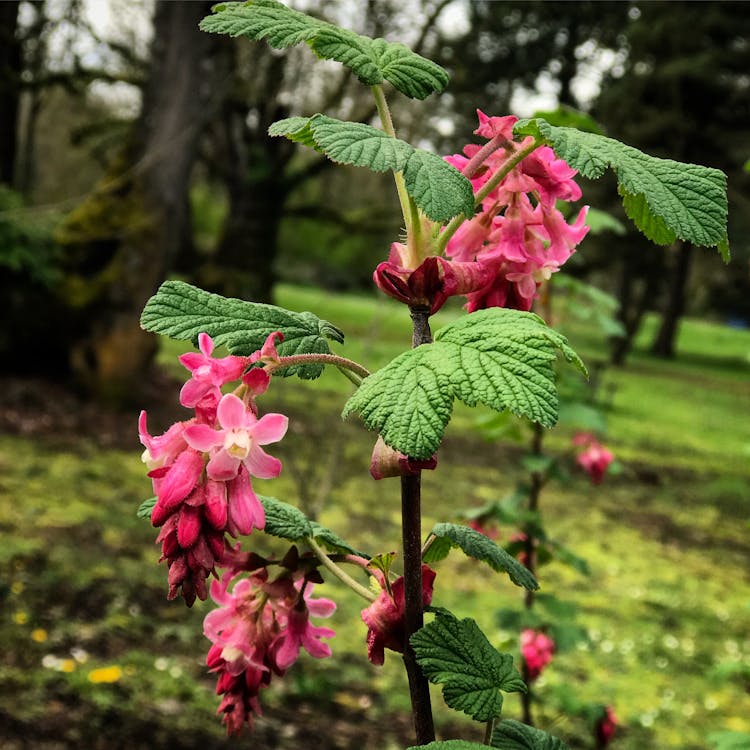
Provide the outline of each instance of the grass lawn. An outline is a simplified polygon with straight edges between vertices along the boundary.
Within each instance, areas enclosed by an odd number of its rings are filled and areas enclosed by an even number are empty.
[[[712,732],[750,730],[750,334],[695,320],[682,325],[676,361],[665,362],[646,355],[648,325],[627,368],[605,372],[600,389],[607,402],[607,441],[623,468],[597,488],[575,470],[570,451],[571,428],[563,424],[545,436],[545,446],[569,468],[567,479],[545,487],[542,503],[549,534],[589,562],[588,577],[556,562],[540,570],[542,593],[556,596],[574,609],[582,635],[559,653],[535,686],[537,722],[576,748],[594,748],[588,725],[579,713],[586,702],[612,703],[622,725],[612,747],[624,750],[659,748],[703,749]],[[122,416],[133,425],[133,450],[102,448],[95,435],[0,436],[0,721],[1,748],[261,748],[399,748],[409,744],[408,700],[397,654],[388,654],[383,669],[366,662],[360,601],[334,583],[325,585],[340,607],[332,619],[334,659],[318,662],[305,657],[263,695],[264,713],[252,738],[227,743],[213,713],[218,702],[202,665],[206,644],[200,624],[210,605],[165,602],[165,570],[157,564],[154,529],[134,516],[139,502],[152,493],[139,459],[134,414]],[[373,437],[355,420],[342,424],[338,415],[352,384],[333,371],[312,384],[276,379],[260,407],[290,414],[290,433],[272,452],[285,462],[281,479],[257,483],[258,491],[298,504],[352,543],[372,553],[396,549],[399,542],[399,489],[396,480],[372,481],[367,473]],[[519,444],[487,442],[476,425],[479,413],[458,407],[441,450],[439,470],[423,475],[425,524],[455,519],[458,512],[507,495],[522,477]],[[341,352],[374,370],[404,349],[410,339],[409,322],[400,306],[368,297],[334,296],[287,286],[280,288],[279,305],[313,311],[344,329],[348,339]],[[454,552],[438,569],[434,603],[477,620],[496,646],[516,653],[518,633],[511,625],[522,604],[517,587]],[[433,693],[441,736],[481,740],[482,730],[444,711],[438,689]],[[570,340],[590,363],[605,354],[592,330],[570,327]],[[173,374],[180,346],[166,342],[160,357]],[[507,717],[519,716],[519,698],[508,696],[504,711]],[[433,321],[435,329],[461,311],[453,307]],[[163,396],[176,400],[177,382]]]

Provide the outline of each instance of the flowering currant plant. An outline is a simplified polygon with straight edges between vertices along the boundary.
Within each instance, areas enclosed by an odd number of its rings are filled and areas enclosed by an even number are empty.
[[[216,675],[220,714],[230,734],[241,733],[261,712],[261,690],[291,669],[303,650],[316,659],[330,656],[334,630],[317,623],[322,617],[335,624],[335,603],[317,595],[317,587],[333,575],[362,597],[363,643],[373,664],[383,664],[386,650],[402,654],[408,679],[417,745],[438,748],[565,748],[563,742],[529,725],[501,717],[504,692],[524,692],[528,688],[511,655],[497,651],[475,622],[440,607],[438,564],[453,548],[509,577],[511,583],[532,592],[540,586],[531,570],[475,526],[444,522],[424,533],[421,522],[421,471],[436,469],[438,451],[456,399],[525,417],[539,430],[554,426],[559,412],[554,364],[557,353],[585,374],[585,367],[564,337],[531,311],[541,286],[564,264],[587,233],[585,206],[571,220],[563,206],[582,197],[575,175],[596,178],[613,169],[627,214],[649,238],[664,245],[680,238],[727,253],[725,176],[717,170],[651,157],[612,139],[535,119],[478,115],[477,142],[444,159],[397,138],[386,98],[385,83],[407,97],[422,99],[447,87],[448,75],[441,67],[399,44],[367,38],[295,11],[274,0],[218,4],[200,26],[204,31],[263,40],[277,49],[305,42],[318,57],[339,61],[373,92],[381,127],[317,115],[276,121],[268,132],[322,152],[333,161],[393,174],[403,215],[404,233],[374,270],[375,285],[406,306],[413,322],[412,346],[375,373],[331,350],[345,341],[342,330],[314,315],[215,295],[178,281],[166,281],[147,303],[141,320],[143,329],[196,344],[200,351],[179,358],[190,374],[179,400],[193,415],[154,437],[143,412],[138,428],[155,496],[138,510],[158,528],[170,599],[181,596],[187,605],[210,596],[218,606],[204,618],[208,669]],[[355,384],[342,416],[357,415],[377,436],[371,462],[373,479],[400,478],[403,535],[400,555],[359,551],[292,505],[255,493],[252,478],[276,478],[283,467],[264,448],[285,438],[287,416],[261,412],[262,397],[276,377],[317,378],[326,366],[337,368]],[[435,742],[428,681],[441,685],[446,705],[484,724],[484,744],[464,739]],[[526,682],[535,680],[550,660],[556,644],[542,631],[525,630],[520,636]],[[612,456],[591,437],[580,443],[579,463],[598,482]],[[452,296],[465,296],[467,314],[432,334],[429,318]],[[287,543],[277,555],[263,557],[250,547],[259,532]],[[608,708],[595,725],[600,747],[610,741],[617,720]],[[214,346],[226,346],[229,356],[214,357]]]

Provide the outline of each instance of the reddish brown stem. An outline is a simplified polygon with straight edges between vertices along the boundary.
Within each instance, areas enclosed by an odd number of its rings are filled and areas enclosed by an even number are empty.
[[[525,565],[534,576],[536,568],[536,556],[535,521],[531,520],[526,526],[524,530],[525,537],[524,550],[526,557]],[[535,471],[531,473],[531,481],[528,499],[528,511],[532,514],[536,514],[539,506],[539,499],[544,480],[543,472]],[[523,661],[523,677],[528,687],[527,693],[522,693],[522,703],[523,723],[530,726],[534,725],[531,707],[533,700],[533,695],[529,673],[527,665]],[[543,428],[536,422],[533,426],[533,433],[531,449],[532,456],[542,456]],[[524,605],[528,610],[534,607],[534,592],[528,589],[525,593]]]
[[[405,629],[405,645],[403,658],[408,678],[417,745],[425,745],[435,740],[435,736],[428,682],[417,663],[415,654],[409,642],[411,635],[423,626],[423,610],[421,540],[421,474],[401,477],[402,517],[402,530],[404,573],[405,611],[404,621]],[[410,311],[413,323],[413,347],[432,342],[429,320],[429,309],[422,307],[412,307]]]

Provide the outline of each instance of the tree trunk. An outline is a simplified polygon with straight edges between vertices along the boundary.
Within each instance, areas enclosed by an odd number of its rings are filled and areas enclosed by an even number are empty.
[[[691,266],[694,246],[687,242],[679,242],[672,274],[667,301],[659,328],[651,347],[651,353],[657,356],[665,358],[672,358],[675,354],[675,344],[680,320],[685,310],[685,293]]]
[[[629,240],[623,247],[618,245],[617,249],[622,258],[617,294],[619,305],[617,317],[624,329],[624,335],[610,338],[610,361],[612,365],[623,366],[630,352],[644,316],[659,293],[663,275],[663,265],[662,254],[650,246],[641,247]]]
[[[14,175],[16,154],[21,75],[21,45],[16,36],[19,4],[19,0],[11,0],[0,3],[0,183],[14,185]]]
[[[77,378],[96,394],[119,401],[134,395],[155,353],[157,338],[140,330],[138,322],[143,305],[169,271],[182,247],[190,238],[188,190],[190,173],[197,153],[198,138],[220,95],[211,54],[222,38],[200,32],[197,23],[210,12],[211,2],[161,2],[156,2],[151,70],[144,91],[142,113],[118,162],[112,166],[90,197],[70,215],[59,236],[68,252],[70,270],[61,289],[62,302],[74,311],[77,325],[70,351],[70,365]]]

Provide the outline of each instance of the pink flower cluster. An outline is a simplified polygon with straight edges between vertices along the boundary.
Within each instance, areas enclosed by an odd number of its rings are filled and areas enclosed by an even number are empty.
[[[211,596],[220,607],[207,615],[204,621],[204,635],[213,642],[207,657],[208,669],[218,674],[216,693],[224,696],[216,713],[222,714],[228,734],[240,734],[246,723],[252,728],[254,715],[260,715],[259,691],[270,684],[273,675],[282,676],[297,659],[302,648],[315,658],[331,656],[331,648],[321,640],[335,635],[332,629],[311,625],[310,616],[329,617],[337,607],[329,599],[312,598],[313,585],[302,570],[286,571],[270,582],[267,569],[262,567],[239,579],[235,571],[229,571],[222,579],[211,583]]]
[[[157,501],[152,512],[152,525],[162,528],[156,541],[162,544],[162,559],[168,562],[169,599],[175,598],[180,590],[189,607],[198,598],[207,599],[206,579],[222,561],[226,549],[225,532],[235,537],[265,526],[264,510],[252,487],[251,477],[269,478],[279,476],[281,462],[265,453],[261,446],[281,440],[287,429],[288,418],[280,414],[268,414],[258,419],[254,398],[267,389],[270,377],[261,369],[252,369],[242,376],[253,358],[231,356],[213,359],[213,342],[206,333],[199,336],[200,352],[184,354],[179,359],[192,375],[180,392],[181,405],[195,410],[195,418],[174,424],[162,435],[154,437],[148,433],[146,412],[140,413],[139,436],[145,448],[143,459],[148,467]],[[241,378],[242,397],[231,393],[222,395],[221,386]]]
[[[486,271],[488,282],[468,293],[468,311],[495,306],[530,310],[539,285],[564,264],[588,231],[585,221],[588,207],[581,209],[573,223],[567,224],[555,201],[575,201],[581,197],[581,190],[572,178],[577,174],[548,147],[541,147],[532,152],[516,165],[482,201],[481,211],[460,227],[446,245],[446,256],[463,263],[475,261]],[[516,116],[490,117],[478,110],[479,126],[475,133],[499,145],[475,171],[472,160],[483,148],[475,144],[466,145],[462,153],[446,157],[447,161],[463,172],[470,170],[469,178],[476,193],[520,151],[526,148],[534,139],[528,137],[519,143],[513,141],[513,127],[517,121]]]
[[[378,265],[374,273],[374,282],[385,293],[406,304],[427,307],[432,315],[453,295],[467,295],[469,311],[490,307],[509,307],[527,311],[531,309],[538,287],[564,264],[589,230],[585,223],[588,207],[582,209],[570,225],[556,207],[556,201],[577,201],[581,196],[581,190],[573,179],[576,173],[548,147],[537,147],[508,170],[509,162],[533,143],[531,136],[517,143],[512,133],[517,117],[489,117],[478,110],[479,128],[473,132],[489,141],[482,146],[473,143],[464,147],[463,153],[446,156],[446,160],[469,178],[476,194],[500,172],[508,171],[481,201],[481,210],[461,225],[447,243],[444,258],[431,254],[428,247],[412,247],[398,242],[392,244],[388,260]],[[428,235],[431,228],[422,226],[422,236]]]
[[[367,641],[368,651],[368,658],[373,664],[380,665],[384,664],[384,648],[403,654],[405,635],[405,596],[403,575],[387,586],[384,574],[379,570],[375,570],[374,574],[380,584],[382,589],[377,599],[361,612],[362,619],[368,627]],[[435,571],[423,563],[422,568],[422,584],[423,606],[429,606],[432,600]]]
[[[601,483],[608,468],[614,459],[614,455],[591,434],[582,432],[575,435],[572,441],[574,446],[583,448],[576,458],[576,462],[588,473],[593,483],[597,485]]]
[[[555,642],[543,632],[531,629],[524,629],[520,635],[521,653],[525,669],[526,678],[530,681],[536,680],[550,662],[555,651]]]
[[[300,557],[295,547],[280,561],[268,560],[230,545],[226,536],[246,535],[265,526],[265,511],[252,486],[252,478],[276,478],[281,471],[281,462],[264,451],[262,446],[281,440],[287,431],[288,417],[276,413],[259,417],[255,400],[269,386],[270,374],[262,367],[251,367],[255,362],[267,366],[281,362],[274,343],[284,338],[278,331],[269,336],[261,349],[249,357],[213,357],[214,343],[206,333],[199,336],[199,352],[184,354],[179,359],[192,375],[180,392],[180,404],[195,411],[192,419],[172,425],[163,435],[153,436],[148,432],[146,412],[140,413],[139,433],[157,500],[152,511],[152,525],[161,528],[157,541],[162,544],[162,559],[168,561],[169,600],[181,593],[190,607],[196,598],[206,599],[208,575],[217,575],[209,590],[219,607],[204,618],[204,633],[212,642],[207,658],[208,668],[218,674],[217,693],[223,697],[217,713],[221,714],[229,734],[239,733],[260,712],[259,691],[270,683],[273,674],[280,676],[296,661],[302,648],[317,659],[331,655],[330,647],[322,641],[333,636],[335,631],[310,624],[310,616],[328,617],[335,609],[333,601],[312,598],[313,583],[323,581],[309,555]],[[281,572],[271,581],[268,567],[279,564]],[[237,381],[234,392],[222,394],[222,387]],[[219,580],[217,567],[227,569]]]

